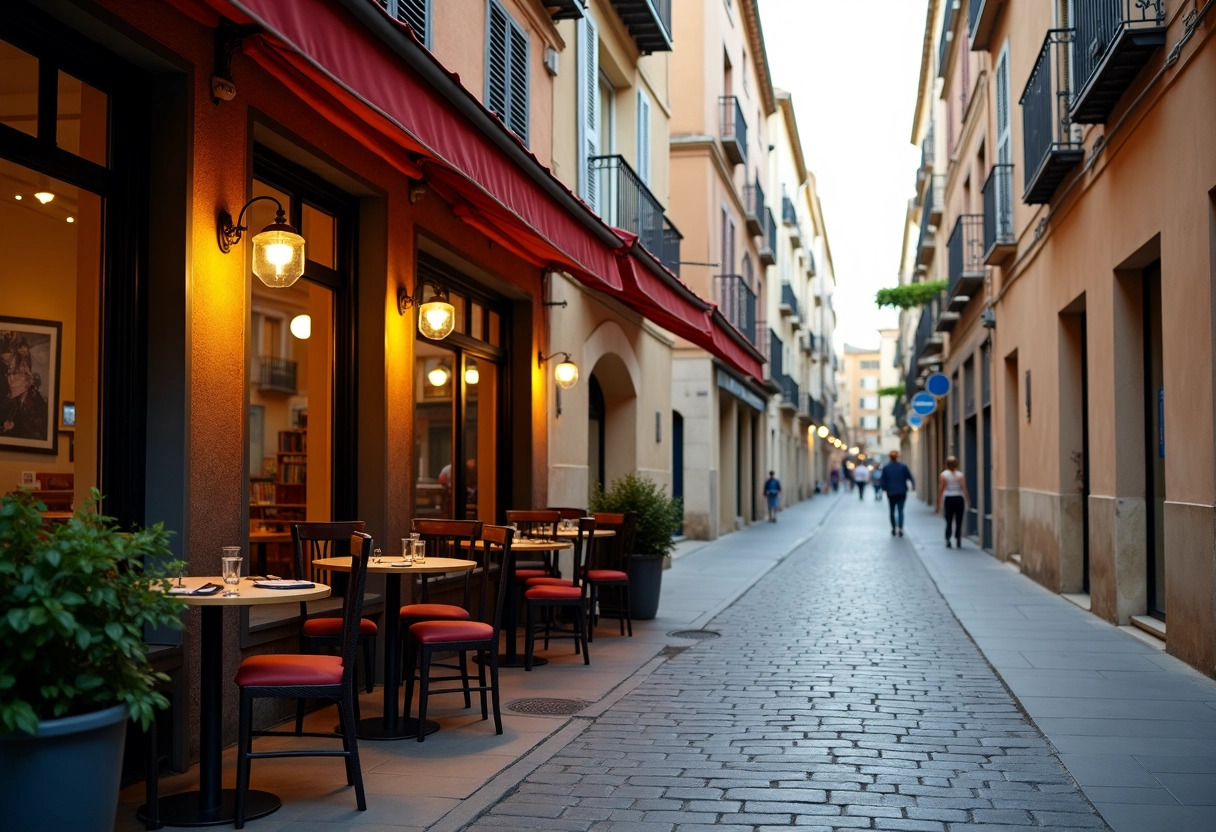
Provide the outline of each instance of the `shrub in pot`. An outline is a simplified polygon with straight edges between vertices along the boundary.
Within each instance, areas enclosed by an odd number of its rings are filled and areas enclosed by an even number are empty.
[[[169,703],[156,687],[165,677],[151,669],[143,634],[145,626],[181,628],[184,603],[164,591],[179,562],[169,562],[168,534],[160,525],[123,534],[113,520],[94,511],[100,496],[95,489],[89,502],[65,523],[44,527],[40,513],[45,507],[26,494],[0,496],[0,801],[13,828],[70,829],[109,828],[116,808],[126,720],[131,718],[147,727],[157,709]]]
[[[682,520],[682,501],[666,494],[663,488],[647,477],[632,472],[611,482],[605,490],[597,489],[591,496],[589,509],[593,512],[633,512],[638,517],[630,566],[631,617],[641,620],[653,619],[657,613],[664,558],[674,549],[673,532]]]

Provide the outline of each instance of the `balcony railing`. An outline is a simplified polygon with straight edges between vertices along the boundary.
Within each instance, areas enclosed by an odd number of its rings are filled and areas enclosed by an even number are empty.
[[[723,315],[751,344],[756,344],[756,294],[747,284],[741,275],[719,275],[715,277],[716,301]]]
[[[792,377],[787,374],[783,373],[779,376],[775,376],[775,380],[780,388],[782,393],[783,400],[781,404],[783,408],[788,408],[795,411],[799,405],[799,386]]]
[[[737,96],[724,96],[719,98],[720,114],[721,140],[724,152],[727,158],[731,163],[736,165],[745,163],[747,158],[747,125]]]
[[[777,226],[771,209],[765,207],[762,223],[763,227],[762,238],[758,253],[762,265],[767,266],[775,265],[777,248]]]
[[[1073,67],[1078,93],[1072,103],[1072,121],[1079,123],[1103,123],[1155,50],[1164,44],[1166,35],[1165,4],[1162,0],[1074,0],[1072,5],[1076,36],[1073,52]]]
[[[668,269],[678,276],[680,272],[680,258],[682,235],[665,215],[663,231],[663,252],[660,260]]]
[[[935,136],[934,125],[930,121],[930,126],[928,131],[921,144],[921,169],[927,171],[934,169],[935,159]]]
[[[668,246],[668,230],[675,230],[665,218],[663,207],[621,155],[595,156],[589,159],[590,175],[597,178],[596,191],[599,195],[604,218],[609,224],[636,234],[643,247],[667,266],[678,261],[678,243],[675,261],[664,260]]]
[[[297,393],[297,362],[281,358],[267,357],[258,358],[257,386],[260,392],[275,392],[293,395]]]
[[[765,193],[758,179],[751,184],[744,186],[744,210],[748,233],[753,236],[758,236],[764,233]]]
[[[1016,252],[1016,240],[1013,229],[1012,186],[1012,164],[996,164],[992,169],[983,187],[983,242],[984,264],[998,264]]]
[[[783,315],[787,315],[793,318],[800,318],[800,313],[799,304],[793,286],[787,280],[781,283],[781,295],[779,307]]]
[[[794,205],[787,195],[782,194],[782,221],[787,226],[796,226],[798,223],[797,213]]]
[[[937,174],[932,176],[931,181],[927,190],[925,214],[928,218],[928,222],[933,225],[937,225],[941,222],[943,209],[945,204],[945,190],[946,174]]]
[[[964,297],[969,301],[971,296],[982,284],[984,276],[983,245],[982,239],[983,227],[983,216],[976,214],[966,214],[959,217],[949,238],[948,245],[948,283],[947,292],[952,306],[965,304]]]
[[[1023,112],[1025,185],[1022,200],[1028,204],[1043,204],[1049,202],[1061,182],[1083,157],[1084,152],[1070,120],[1069,56],[1075,33],[1070,29],[1054,29],[1048,31],[1038,58],[1019,102]]]
[[[612,0],[612,4],[634,39],[640,51],[644,54],[672,50],[672,34],[671,21],[672,7],[671,0]]]

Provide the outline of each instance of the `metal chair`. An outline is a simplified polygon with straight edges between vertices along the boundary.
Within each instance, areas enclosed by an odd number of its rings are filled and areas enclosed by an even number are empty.
[[[584,517],[578,520],[578,535],[575,541],[572,576],[569,585],[534,585],[525,589],[524,595],[527,611],[525,654],[525,669],[531,671],[534,661],[535,638],[538,631],[543,633],[545,650],[551,638],[573,638],[576,654],[582,652],[585,665],[589,664],[585,586],[583,579],[582,558],[593,547],[596,520]],[[554,632],[553,624],[556,611],[563,608],[571,610],[574,614],[572,630]],[[537,615],[544,613],[544,620],[538,623]]]
[[[499,645],[505,599],[510,588],[506,579],[514,532],[508,527],[486,525],[481,530],[481,543],[475,551],[477,561],[475,605],[468,620],[436,620],[416,622],[409,627],[406,637],[406,662],[405,717],[409,717],[415,680],[419,683],[418,718],[420,725],[425,723],[429,696],[442,693],[463,693],[467,704],[473,691],[479,692],[483,720],[488,719],[487,692],[491,695],[496,734],[502,734],[499,680]],[[432,689],[431,682],[453,681],[458,677],[431,677],[435,652],[460,652],[477,651],[479,666],[477,684],[472,685],[466,674],[459,687]],[[423,743],[426,731],[418,730],[417,741]],[[493,569],[495,552],[499,552],[498,569]]]
[[[372,537],[357,531],[348,539],[352,565],[346,594],[343,600],[341,647],[339,655],[293,654],[266,654],[250,657],[241,663],[235,680],[240,690],[236,788],[234,827],[244,828],[245,806],[250,780],[250,763],[255,758],[306,756],[341,756],[345,761],[347,784],[354,786],[358,810],[363,811],[367,808],[358,751],[356,732],[354,671],[368,564],[372,550]],[[253,736],[297,736],[301,733],[254,731],[252,724],[253,700],[257,698],[326,699],[337,703],[342,750],[322,749],[282,750],[255,753],[252,749]],[[303,736],[334,737],[326,733],[308,733]]]
[[[595,627],[601,615],[618,619],[621,635],[632,635],[631,609],[628,564],[636,531],[637,517],[636,512],[620,513],[599,512],[594,515],[598,528],[614,530],[615,535],[597,542],[593,556],[588,558],[585,577],[588,587],[590,626],[587,640],[592,641]]]

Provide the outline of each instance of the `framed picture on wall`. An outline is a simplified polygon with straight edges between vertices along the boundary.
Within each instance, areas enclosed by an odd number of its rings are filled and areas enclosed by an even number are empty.
[[[62,330],[61,322],[4,316],[0,316],[0,363],[5,373],[4,385],[0,385],[0,450],[55,454],[58,450],[60,353]]]

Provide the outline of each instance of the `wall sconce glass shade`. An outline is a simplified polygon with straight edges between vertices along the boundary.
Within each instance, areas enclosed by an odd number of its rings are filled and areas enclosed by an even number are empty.
[[[301,314],[294,317],[291,321],[289,327],[293,336],[301,340],[309,340],[311,333],[311,319],[309,315],[305,314]]]
[[[475,363],[469,363],[466,368],[464,376],[465,383],[469,385],[476,385],[479,381],[479,371]]]
[[[557,384],[564,389],[570,389],[577,383],[579,374],[577,366],[572,362],[567,360],[557,364],[554,370],[554,377]]]
[[[46,190],[42,190],[34,194],[35,198],[44,205],[54,200],[54,194],[51,192]]]
[[[439,365],[428,372],[427,377],[430,384],[436,388],[441,388],[447,383],[450,377],[450,372],[447,367],[443,365]]]
[[[277,207],[275,221],[253,236],[253,271],[265,285],[274,288],[285,288],[294,284],[304,272],[305,256],[305,241],[295,228],[286,222],[285,213],[280,202],[273,197],[263,195],[251,199],[241,210],[235,223],[226,211],[221,211],[218,218],[218,243],[222,252],[228,253],[233,245],[239,242],[244,232],[248,230],[242,223],[245,213],[253,203],[262,200],[273,201]]]
[[[817,431],[817,435],[821,438],[827,438],[830,433],[830,429],[825,425],[821,425]]]
[[[426,282],[419,280],[413,295],[401,287],[398,292],[398,311],[402,317],[411,306],[418,306],[418,331],[425,337],[432,340],[442,340],[453,332],[455,325],[455,308],[447,299],[446,293],[437,285],[433,284],[434,290],[429,299],[422,303],[421,299]]]

